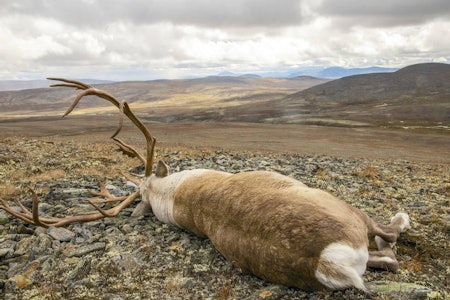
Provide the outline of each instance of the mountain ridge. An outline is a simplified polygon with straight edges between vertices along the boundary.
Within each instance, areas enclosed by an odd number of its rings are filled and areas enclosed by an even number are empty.
[[[243,122],[308,124],[353,127],[366,126],[399,127],[409,127],[413,126],[450,128],[450,64],[428,63],[409,66],[390,73],[374,73],[349,76],[334,80],[328,80],[305,76],[290,78],[263,78],[239,76],[214,76],[202,78],[172,80],[134,81],[95,85],[120,99],[128,101],[135,112],[149,122]],[[75,92],[69,89],[57,88],[4,92],[0,92],[0,117],[4,120],[54,115],[65,111],[75,96]],[[116,109],[103,101],[95,99],[82,101],[74,114],[111,114]]]
[[[291,78],[303,76],[307,76],[325,79],[335,79],[347,76],[371,73],[392,72],[398,70],[398,68],[388,68],[375,66],[362,68],[347,68],[336,66],[325,68],[320,67],[308,68],[298,68],[297,70],[285,72],[270,72],[238,73],[227,71],[222,71],[215,75],[211,75],[203,77],[186,78],[186,80],[193,79],[199,79],[211,77],[239,77],[262,78]],[[45,79],[39,79],[37,80],[0,80],[0,91],[10,91],[28,89],[43,88],[48,87],[50,82]],[[79,81],[85,82],[89,84],[104,84],[118,82],[125,82],[128,80],[115,81],[99,79],[76,79]],[[152,80],[139,80],[142,81],[154,81]],[[153,79],[156,80],[166,80],[164,79]]]
[[[319,84],[281,98],[267,101],[262,105],[245,104],[239,107],[230,107],[215,116],[211,110],[205,114],[205,119],[216,118],[223,121],[238,121],[247,120],[253,122],[310,124],[344,126],[396,126],[400,127],[413,126],[419,126],[450,127],[450,64],[428,63],[409,66],[391,73],[375,73],[349,76]],[[197,113],[196,119],[202,120],[201,113]]]
[[[108,84],[99,84],[94,86],[108,92],[118,98],[129,102],[133,109],[149,116],[168,118],[178,112],[189,112],[216,105],[222,107],[234,106],[253,101],[263,101],[282,97],[311,86],[327,81],[327,80],[308,77],[296,78],[283,78],[223,77],[218,76],[192,79],[137,81],[127,81]],[[65,88],[41,88],[16,91],[6,91],[0,92],[0,118],[7,119],[47,116],[51,114],[58,114],[65,111],[75,97],[76,91]],[[90,113],[109,113],[115,109],[108,103],[97,99],[80,101],[79,108],[73,113],[77,114]]]

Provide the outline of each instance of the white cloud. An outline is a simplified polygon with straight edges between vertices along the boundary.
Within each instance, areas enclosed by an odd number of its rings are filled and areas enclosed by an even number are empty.
[[[3,22],[8,26],[0,26],[0,39],[2,42],[0,45],[0,51],[1,63],[5,64],[9,61],[14,61],[21,60],[30,61],[35,60],[47,55],[62,55],[70,53],[71,49],[57,42],[53,35],[48,34],[46,30],[39,30],[45,27],[45,22],[31,22],[32,27],[28,29],[22,30],[20,28],[20,19],[7,19]]]
[[[450,36],[450,2],[446,0],[430,0],[425,2],[417,0],[379,1],[333,0],[230,0],[226,1],[198,0],[147,1],[141,0],[91,0],[87,1],[51,0],[23,0],[19,1],[6,1],[0,8],[0,79],[69,74],[70,76],[121,79],[147,79],[157,77],[172,77],[213,74],[224,70],[247,72],[304,66],[320,65],[325,66],[338,65],[352,67],[373,65],[402,66],[417,62],[432,61],[450,62],[450,44],[442,37]]]

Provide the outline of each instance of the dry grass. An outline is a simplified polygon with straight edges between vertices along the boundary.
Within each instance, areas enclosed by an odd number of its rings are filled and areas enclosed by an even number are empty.
[[[34,182],[46,181],[57,180],[66,177],[66,171],[62,169],[52,169],[41,172],[38,173],[40,174],[36,174],[31,177],[31,181]]]
[[[302,125],[238,123],[148,123],[148,127],[158,141],[157,150],[169,147],[183,147],[197,149],[207,148],[237,150],[245,150],[253,152],[263,151],[280,153],[287,152],[294,153],[332,155],[344,157],[356,157],[390,159],[400,159],[417,161],[450,162],[450,140],[446,135],[422,134],[407,131],[385,130],[370,128],[352,129]],[[117,117],[97,116],[73,116],[66,119],[45,120],[29,122],[0,123],[0,138],[11,136],[35,136],[50,135],[52,140],[62,143],[73,141],[85,143],[88,148],[92,143],[105,142],[112,150],[113,146],[107,138],[115,131],[117,124]],[[125,140],[143,147],[143,138],[141,133],[126,123],[121,135]]]
[[[17,189],[15,185],[9,183],[5,183],[7,184],[0,185],[0,198],[8,198],[16,193]]]
[[[441,205],[449,206],[448,201],[436,200],[437,194],[443,195],[448,192],[448,167],[443,164],[432,164],[398,161],[328,159],[317,155],[311,162],[306,155],[303,162],[318,167],[302,175],[314,180],[316,187],[323,183],[325,188],[330,187],[350,201],[354,200],[359,205],[370,211],[370,215],[380,217],[384,222],[388,214],[409,207],[408,211],[413,221],[413,230],[404,234],[398,244],[397,252],[403,273],[394,275],[405,279],[441,278],[443,267],[435,262],[441,259],[446,252],[445,235],[448,225],[443,217],[446,211]],[[110,141],[92,143],[93,137],[79,136],[75,137],[66,137],[44,138],[36,140],[13,138],[2,141],[6,149],[11,149],[7,159],[0,159],[0,174],[9,176],[8,182],[0,185],[0,197],[10,200],[19,193],[25,195],[26,191],[25,187],[36,185],[41,199],[50,192],[41,186],[50,187],[61,184],[65,187],[87,188],[86,183],[91,184],[97,180],[115,182],[118,178],[123,179],[118,170],[131,170],[141,164],[138,160],[125,157],[114,150]],[[263,159],[252,151],[235,152],[219,150],[224,144],[216,143],[214,147],[197,146],[192,148],[182,144],[161,145],[158,149],[158,157],[169,161],[195,161],[200,164],[202,159],[226,154],[231,159],[244,160],[250,157],[264,160],[269,157],[282,160],[289,156],[291,167],[298,155],[271,154]],[[173,277],[176,269],[170,269],[164,277],[158,277],[162,282],[161,288],[168,296],[192,293],[184,273],[177,278]],[[210,295],[218,299],[233,299],[243,291],[236,287],[236,276],[228,277],[225,272],[222,278],[213,280],[217,289]],[[108,285],[111,280],[106,275],[119,279],[122,275],[114,264],[108,265],[104,264],[101,274],[106,274],[104,280],[110,291],[124,289],[119,285]],[[272,299],[278,292],[267,288],[255,287],[253,298]],[[139,248],[139,253],[143,253],[148,257],[154,257],[157,247],[151,244]],[[166,245],[162,253],[177,251],[184,247],[176,240]],[[369,272],[368,276],[390,280],[397,278],[392,275]],[[423,202],[428,210],[424,212],[414,202]],[[423,193],[419,198],[412,197],[423,187]],[[149,241],[135,239],[136,244],[143,245]],[[149,275],[132,274],[147,280]],[[131,139],[132,145],[137,139],[132,135],[126,137]],[[142,140],[137,147],[142,151]],[[404,188],[409,189],[405,195]],[[98,141],[101,135],[97,132]],[[414,236],[414,231],[420,232]],[[73,250],[69,246],[67,251]],[[325,293],[324,298],[330,295]]]
[[[227,281],[223,286],[219,287],[217,291],[216,292],[215,297],[217,300],[221,300],[236,299],[235,296],[235,292],[234,294],[232,283],[231,281]]]
[[[358,169],[354,170],[353,175],[357,177],[366,178],[374,181],[380,174],[380,173],[375,167],[369,166],[367,166],[362,169]]]

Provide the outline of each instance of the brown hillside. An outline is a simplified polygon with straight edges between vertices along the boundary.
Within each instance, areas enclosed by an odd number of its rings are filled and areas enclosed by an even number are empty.
[[[97,86],[131,103],[133,108],[144,120],[156,122],[191,122],[202,121],[313,124],[350,127],[367,126],[422,128],[430,128],[448,131],[450,124],[450,64],[427,63],[410,66],[393,73],[377,73],[351,76],[332,81],[308,77],[299,77],[290,79],[235,77],[213,77],[185,80],[159,80],[144,82],[124,82]],[[0,119],[11,121],[31,117],[48,117],[62,114],[75,96],[73,91],[65,89],[37,89],[12,92],[0,92]],[[84,100],[74,114],[105,114],[116,113],[115,108],[101,100],[91,98]]]
[[[131,103],[134,110],[149,118],[156,118],[165,121],[174,121],[173,115],[185,113],[212,107],[228,107],[256,101],[263,101],[281,98],[287,95],[327,81],[328,80],[309,77],[302,77],[286,79],[268,78],[226,77],[207,77],[207,78],[184,80],[164,80],[125,82],[98,85],[94,85],[109,92],[119,99],[123,99]],[[0,119],[8,120],[32,117],[44,117],[62,114],[70,104],[76,94],[73,90],[61,88],[47,88],[16,91],[0,92]],[[82,101],[75,114],[109,113],[116,110],[108,102],[92,98]]]
[[[247,105],[245,107],[231,108],[226,115],[232,119],[238,118],[239,110],[249,114],[241,117],[246,118],[251,117],[252,121],[284,123],[314,123],[345,125],[374,125],[393,126],[397,125],[444,126],[450,126],[450,65],[434,63],[429,63],[410,66],[393,73],[377,73],[351,76],[328,82],[290,95],[280,100],[267,101],[263,106],[254,107]]]

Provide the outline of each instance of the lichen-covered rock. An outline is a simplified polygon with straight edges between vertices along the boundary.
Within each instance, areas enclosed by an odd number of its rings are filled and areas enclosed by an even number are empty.
[[[70,257],[81,257],[89,253],[96,251],[100,251],[105,249],[106,245],[104,242],[95,242],[97,243],[88,244],[83,246],[77,247],[73,250],[67,253],[67,256]]]
[[[9,216],[0,221],[0,289],[4,290],[4,299],[127,299],[397,299],[426,296],[431,299],[448,299],[450,294],[450,259],[448,252],[450,214],[450,166],[443,164],[423,163],[397,160],[345,159],[339,157],[198,149],[179,148],[159,151],[157,155],[169,163],[172,170],[207,168],[236,172],[252,170],[272,170],[298,179],[310,186],[329,190],[338,197],[367,212],[377,220],[386,223],[397,211],[404,210],[410,214],[412,229],[401,236],[395,247],[400,265],[398,274],[368,270],[363,277],[374,294],[369,296],[353,289],[332,292],[326,291],[311,293],[272,284],[249,274],[244,274],[221,256],[208,240],[200,238],[175,227],[162,224],[152,215],[138,218],[130,218],[135,203],[120,213],[118,217],[79,224],[73,224],[61,229],[49,229],[35,228]],[[143,172],[138,162],[111,151],[111,143],[93,143],[81,145],[71,141],[47,143],[51,138],[45,140],[7,139],[0,141],[0,184],[6,184],[0,195],[5,200],[22,199],[26,206],[31,207],[26,187],[33,186],[41,201],[40,212],[46,216],[62,216],[90,212],[94,209],[83,200],[91,195],[87,191],[97,188],[97,182],[103,182],[117,195],[127,194],[135,190],[117,171]]]
[[[368,284],[368,288],[373,292],[384,295],[388,295],[391,297],[407,297],[410,299],[427,299],[429,295],[433,292],[430,288],[425,286],[413,283],[402,282],[382,281],[376,281]]]
[[[47,234],[56,240],[62,242],[68,242],[72,240],[75,236],[75,233],[63,227],[49,227],[47,231]]]

